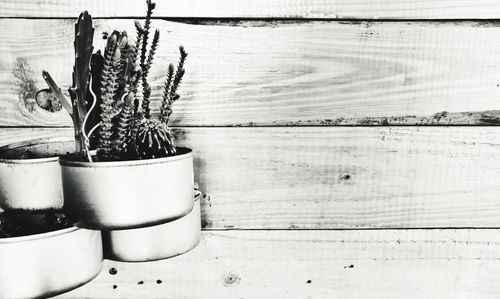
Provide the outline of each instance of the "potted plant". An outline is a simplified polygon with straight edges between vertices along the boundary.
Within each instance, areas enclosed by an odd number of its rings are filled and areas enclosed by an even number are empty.
[[[99,51],[93,54],[93,40],[94,30],[91,16],[86,12],[81,13],[75,28],[75,64],[73,70],[73,84],[69,91],[72,103],[72,116],[75,132],[76,152],[60,158],[65,209],[70,216],[76,218],[79,226],[106,230],[142,227],[173,221],[189,213],[193,207],[193,158],[191,149],[174,146],[172,134],[168,126],[172,103],[179,99],[178,88],[184,74],[184,64],[187,54],[183,47],[179,46],[180,58],[177,69],[171,63],[167,71],[159,115],[152,115],[150,108],[151,87],[148,82],[148,76],[159,41],[159,30],[155,31],[149,48],[151,17],[155,4],[148,0],[144,27],[136,20],[136,40],[132,41],[126,32],[113,31],[109,36],[103,54]],[[69,105],[51,78],[49,86],[65,105]]]
[[[30,213],[6,212],[0,214],[0,298],[35,298],[53,296],[78,287],[93,279],[101,271],[103,258],[101,232],[73,227],[72,223],[59,211],[43,212],[37,212],[31,211]]]
[[[0,209],[7,210],[41,210],[60,209],[63,205],[60,168],[58,162],[58,156],[72,151],[73,144],[70,139],[63,137],[57,138],[43,138],[23,141],[7,145],[0,148]]]
[[[174,221],[158,225],[141,228],[109,231],[103,232],[103,238],[104,254],[105,258],[119,261],[134,262],[140,262],[157,260],[171,257],[179,255],[188,251],[196,246],[200,240],[201,230],[200,204],[201,198],[205,196],[200,192],[195,184],[194,206],[191,212],[183,217]]]

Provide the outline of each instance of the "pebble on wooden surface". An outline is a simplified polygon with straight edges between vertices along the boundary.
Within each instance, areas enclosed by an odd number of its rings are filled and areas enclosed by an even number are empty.
[[[347,183],[352,177],[352,175],[350,174],[343,174],[339,175],[337,179],[338,183]]]

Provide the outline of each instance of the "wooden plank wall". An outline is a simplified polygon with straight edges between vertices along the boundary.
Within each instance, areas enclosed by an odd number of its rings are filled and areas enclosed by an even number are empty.
[[[156,10],[156,17],[207,18],[268,18],[272,19],[281,18],[342,19],[354,18],[359,19],[466,19],[489,19],[498,18],[500,10],[495,0],[477,0],[473,2],[462,0],[442,0],[438,1],[428,0],[334,0],[327,1],[323,0],[197,0],[184,1],[163,0]],[[3,0],[1,17],[32,17],[36,18],[45,17],[69,18],[84,10],[90,10],[95,16],[108,18],[119,17],[143,17],[143,5],[142,1],[128,0],[111,0],[105,1],[95,0],[71,1],[59,0],[42,0],[34,2],[27,0]]]
[[[182,43],[190,53],[187,63],[187,73],[182,90],[183,101],[176,103],[174,124],[185,126],[236,126],[361,125],[498,124],[500,103],[497,99],[500,89],[500,79],[495,75],[500,72],[499,27],[470,22],[454,23],[419,22],[269,21],[205,21],[200,24],[156,20],[152,23],[162,31],[158,55],[151,72],[154,101],[160,98],[164,71],[169,62],[175,62],[177,58],[177,46]],[[73,57],[73,19],[17,19],[0,19],[1,80],[0,85],[0,125],[9,126],[39,125],[46,126],[69,126],[71,122],[65,112],[50,113],[36,107],[32,113],[23,100],[29,92],[19,87],[30,81],[36,88],[46,88],[40,73],[43,68],[49,71],[60,86],[70,86]],[[112,28],[134,29],[131,19],[106,19],[96,21],[97,39]],[[22,79],[20,73],[31,73],[30,79]]]
[[[176,45],[183,44],[190,54],[180,100],[174,107],[174,127],[179,144],[195,148],[196,179],[212,200],[202,202],[204,235],[199,247],[185,256],[145,265],[108,262],[98,279],[64,297],[168,298],[260,298],[254,290],[265,290],[269,297],[288,298],[376,297],[405,298],[495,297],[497,293],[500,214],[499,190],[500,152],[500,32],[496,19],[500,16],[500,6],[493,0],[466,1],[320,0],[207,0],[171,1],[159,1],[153,26],[161,30],[160,49],[151,73],[155,112],[161,91],[162,77],[167,64],[176,60]],[[61,86],[69,87],[73,58],[72,47],[74,18],[84,8],[96,17],[96,37],[113,29],[132,29],[134,17],[142,17],[143,1],[9,1],[0,4],[0,145],[33,137],[71,135],[70,120],[63,110],[52,114],[33,103],[32,91],[45,87],[39,72],[46,68]],[[110,266],[118,269],[118,275],[108,274]]]

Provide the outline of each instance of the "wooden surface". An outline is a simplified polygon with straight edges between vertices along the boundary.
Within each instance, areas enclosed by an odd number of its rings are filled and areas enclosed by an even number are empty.
[[[158,2],[156,17],[167,17],[236,18],[305,18],[350,19],[354,18],[369,19],[458,19],[470,18],[477,19],[500,18],[500,8],[496,0],[477,0],[473,1],[461,0],[320,0],[193,0],[185,1],[163,0]],[[144,1],[130,0],[109,0],[105,1],[95,0],[45,0],[41,1],[17,0],[3,0],[0,5],[0,17],[74,17],[81,11],[86,9],[94,15],[101,17],[144,17]]]
[[[205,232],[199,245],[193,250],[184,255],[152,263],[123,263],[106,261],[100,275],[93,282],[58,298],[274,298],[479,298],[498,298],[498,281],[500,274],[500,230],[479,231],[475,230],[385,230],[381,231],[249,231]],[[116,268],[116,274],[110,274],[110,268]]]
[[[155,20],[152,25],[161,29],[160,49],[150,74],[155,112],[161,92],[166,65],[177,60],[177,46],[182,43],[190,54],[186,66],[187,73],[180,92],[183,98],[174,105],[173,124],[185,126],[320,125],[423,124],[498,124],[500,105],[498,98],[500,94],[500,27],[471,22],[458,23],[403,22],[361,23],[325,22],[288,23],[278,22],[239,22],[222,25],[195,25]],[[33,112],[28,111],[19,96],[19,82],[12,72],[19,58],[26,59],[28,68],[32,70],[37,89],[46,88],[40,72],[45,68],[65,91],[70,84],[73,59],[73,20],[52,20],[0,19],[0,126],[70,126],[71,122],[65,111],[50,113],[36,106]],[[131,29],[132,20],[99,20],[96,24],[96,47],[102,44],[100,32],[116,28]],[[493,117],[483,117],[483,113],[490,113]]]
[[[494,0],[467,1],[463,0],[200,0],[178,1],[159,1],[152,26],[161,28],[160,48],[151,73],[155,112],[166,65],[177,60],[176,47],[182,43],[189,53],[180,100],[173,108],[178,143],[195,149],[195,176],[201,187],[212,199],[202,201],[203,236],[199,246],[187,254],[171,259],[148,263],[120,263],[106,260],[101,274],[91,283],[60,298],[498,298],[500,227],[500,127],[500,49],[500,5]],[[0,145],[32,138],[72,135],[71,121],[64,111],[50,113],[34,105],[32,92],[45,87],[39,72],[47,69],[65,91],[70,84],[74,17],[85,8],[96,17],[96,48],[103,44],[100,33],[114,29],[132,29],[132,17],[143,16],[144,1],[116,1],[8,0],[0,2],[0,125],[19,128],[0,128]]]
[[[205,192],[211,196],[211,202],[202,201],[203,227],[214,229],[305,229],[360,228],[468,227],[498,227],[500,223],[500,202],[498,198],[498,176],[500,169],[500,140],[500,127],[374,127],[341,128],[329,127],[275,128],[177,128],[178,144],[193,147],[195,159],[195,178]],[[3,129],[0,138],[4,142],[29,138],[26,129]],[[72,128],[62,130],[32,129],[32,136],[72,135]]]

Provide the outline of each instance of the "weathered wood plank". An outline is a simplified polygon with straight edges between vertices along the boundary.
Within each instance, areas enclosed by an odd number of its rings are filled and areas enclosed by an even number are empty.
[[[107,261],[100,275],[93,282],[58,298],[497,298],[499,290],[500,266],[499,253],[500,247],[499,230],[406,230],[385,231],[251,231],[205,232],[199,245],[193,250],[184,255],[152,263],[122,263]],[[113,266],[118,271],[114,276],[108,272]]]
[[[159,17],[241,18],[332,18],[393,19],[439,19],[468,18],[483,19],[500,17],[500,8],[495,0],[478,0],[474,1],[454,0],[442,0],[438,1],[428,0],[413,1],[409,0],[332,0],[328,1],[318,0],[194,0],[185,1],[163,0],[158,2],[155,15]],[[106,1],[92,0],[77,1],[49,0],[39,1],[35,3],[28,0],[4,0],[0,5],[0,17],[73,17],[83,10],[87,10],[99,17],[142,17],[144,13],[144,2],[129,0],[110,0]]]
[[[189,52],[186,77],[181,90],[182,99],[175,104],[173,124],[185,126],[230,126],[310,124],[440,124],[498,124],[499,111],[500,28],[490,22],[484,26],[475,22],[452,24],[409,22],[356,23],[322,22],[291,23],[283,22],[240,22],[222,25],[196,25],[156,20],[153,24],[162,30],[162,41],[151,74],[155,110],[161,94],[163,75],[168,62],[176,62],[177,45],[183,44]],[[27,60],[27,67],[33,70],[36,89],[45,87],[40,74],[42,69],[48,70],[64,90],[70,85],[73,60],[73,20],[41,20],[1,19],[0,26],[0,125],[44,125],[51,126],[70,125],[70,120],[64,111],[52,114],[36,106],[33,113],[26,108],[19,94],[27,94],[12,72],[21,59]],[[115,28],[131,29],[132,20],[99,20],[96,25],[98,33]],[[436,122],[435,114],[443,112],[455,113]],[[494,115],[484,120],[481,110]],[[478,110],[476,114],[460,113]]]
[[[500,209],[498,175],[500,171],[500,127],[397,127],[393,128],[375,127],[340,128],[332,127],[274,128],[178,128],[176,132],[179,144],[191,147],[195,150],[195,176],[202,189],[211,196],[211,201],[202,201],[203,224],[205,228],[216,229],[236,228],[247,229],[287,229],[374,228],[456,227],[500,227]],[[0,142],[5,143],[26,138],[30,133],[20,129],[0,129]],[[50,133],[72,135],[71,129],[49,130],[30,130],[34,136],[46,136]]]

